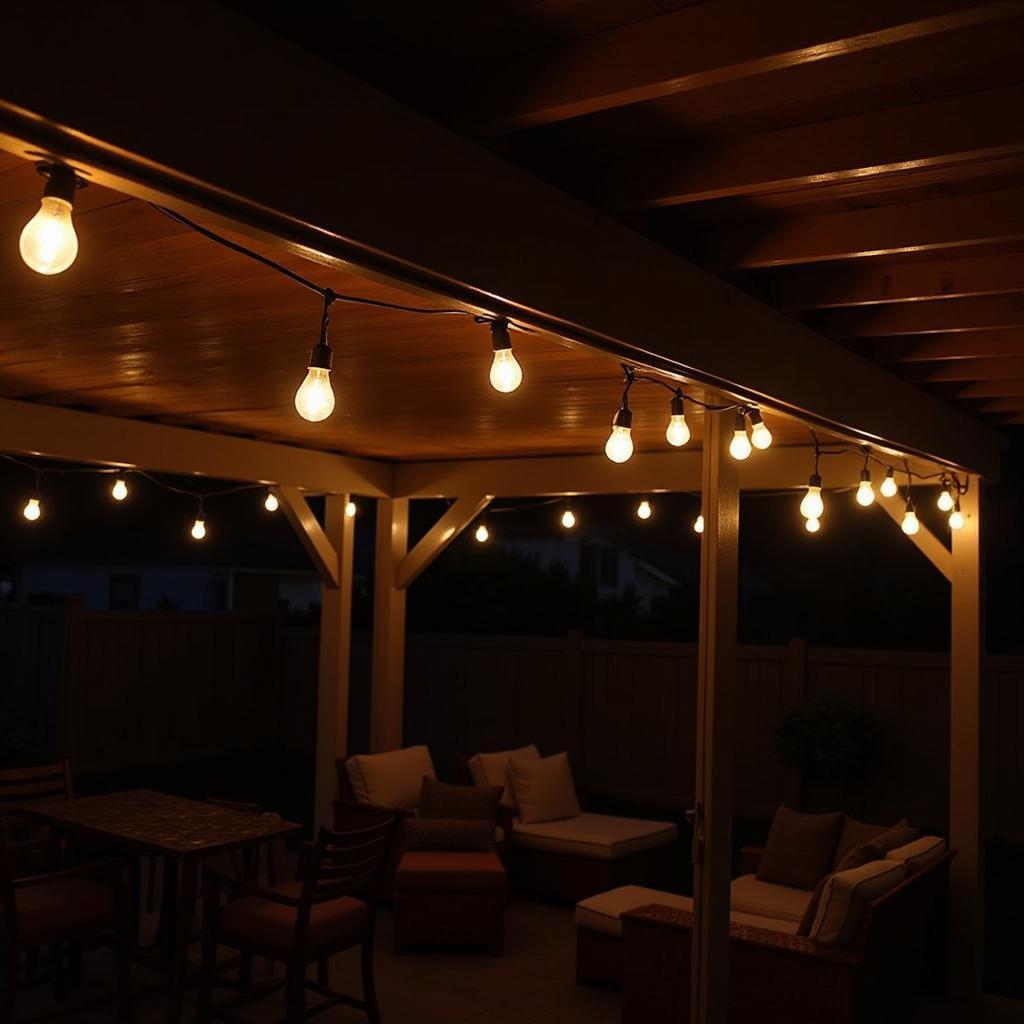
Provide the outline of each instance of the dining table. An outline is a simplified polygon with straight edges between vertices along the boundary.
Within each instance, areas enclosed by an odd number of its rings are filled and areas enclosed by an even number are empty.
[[[298,833],[303,826],[270,814],[258,814],[145,789],[141,789],[73,799],[41,802],[25,808],[56,830],[105,847],[115,847],[137,855],[162,859],[164,884],[161,927],[162,935],[161,951],[156,961],[145,961],[167,975],[166,1024],[179,1024],[185,992],[196,976],[188,957],[198,900],[202,863],[218,854],[239,853],[244,860],[262,844]]]

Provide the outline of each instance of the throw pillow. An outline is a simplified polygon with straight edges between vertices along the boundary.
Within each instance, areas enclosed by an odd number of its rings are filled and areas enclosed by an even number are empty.
[[[493,823],[479,820],[409,818],[404,822],[404,849],[409,850],[422,850],[472,852],[492,852],[495,848],[495,829]]]
[[[906,866],[900,861],[879,860],[867,863],[851,870],[833,873],[826,881],[817,914],[809,937],[823,944],[847,945],[855,938],[864,910],[868,903],[890,891],[902,882],[906,875]]]
[[[840,864],[853,849],[857,848],[883,834],[886,830],[885,826],[875,825],[860,822],[844,814],[842,827],[838,841],[834,861],[834,870],[838,870]]]
[[[830,872],[843,817],[841,812],[822,814],[803,814],[780,805],[775,815],[757,874],[758,880],[804,889],[813,890],[819,881]]]
[[[479,753],[468,759],[467,763],[474,785],[481,786],[498,786],[503,787],[501,802],[503,806],[517,808],[515,797],[509,777],[509,761],[512,757],[537,759],[541,756],[536,745],[531,744],[515,750],[486,753]]]
[[[415,808],[419,798],[423,777],[437,778],[428,748],[422,745],[373,755],[355,755],[349,758],[345,765],[354,796],[359,803],[391,808]]]
[[[581,813],[567,754],[563,752],[550,757],[540,758],[510,758],[509,765],[510,778],[519,808],[520,821],[525,824],[535,823],[579,817]]]
[[[448,819],[485,821],[493,825],[496,819],[501,792],[499,787],[478,788],[474,786],[450,785],[425,776],[422,785],[418,806],[420,819]]]

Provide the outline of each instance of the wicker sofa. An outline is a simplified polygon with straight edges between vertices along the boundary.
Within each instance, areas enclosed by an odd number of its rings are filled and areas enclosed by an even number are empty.
[[[729,1018],[732,1024],[865,1024],[886,1019],[921,989],[936,985],[941,975],[945,944],[945,912],[949,865],[956,852],[951,851],[909,875],[895,888],[867,904],[852,941],[845,945],[823,945],[808,937],[797,936],[788,925],[766,921],[763,927],[748,913],[733,913],[730,925],[730,959]],[[622,1024],[657,1024],[669,1020],[685,1022],[688,1018],[692,912],[683,907],[652,904],[625,911],[621,916]],[[756,867],[757,851],[746,850],[746,867]]]

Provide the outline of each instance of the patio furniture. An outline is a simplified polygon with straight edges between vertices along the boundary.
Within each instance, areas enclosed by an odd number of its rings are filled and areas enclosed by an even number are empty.
[[[135,854],[162,858],[164,883],[162,901],[163,943],[158,958],[136,956],[168,977],[168,993],[165,1012],[166,1024],[177,1024],[180,1018],[184,991],[190,980],[187,955],[197,903],[200,866],[203,859],[234,850],[243,850],[299,831],[302,826],[273,817],[245,813],[218,806],[146,790],[137,790],[87,798],[27,805],[26,810],[58,829],[118,846]]]
[[[32,854],[45,845],[51,847],[47,860],[59,860],[62,846],[56,837],[43,837],[16,844],[0,844],[0,895],[3,948],[4,983],[0,1015],[5,1024],[13,1024],[18,996],[22,953],[31,965],[38,950],[49,947],[53,959],[55,987],[63,999],[64,978],[63,957],[85,940],[105,935],[111,939],[117,956],[117,999],[120,1020],[130,1020],[130,969],[128,955],[130,924],[130,902],[127,889],[128,863],[122,860],[109,860],[19,877],[21,863],[35,860]],[[68,1014],[77,1013],[100,1000],[94,999],[68,1007]]]
[[[25,811],[28,805],[47,800],[67,800],[73,798],[73,786],[70,762],[66,759],[52,764],[0,770],[0,841],[6,831],[9,840],[17,841],[28,839],[40,832],[39,823],[28,818]]]
[[[233,1010],[285,988],[288,1024],[294,1024],[333,1005],[342,1004],[364,1011],[372,1024],[380,1021],[374,978],[374,936],[380,884],[397,823],[394,813],[384,813],[360,829],[336,833],[322,828],[315,843],[303,846],[297,881],[269,887],[207,873],[202,979],[198,1020],[203,1024],[215,1019],[238,1020]],[[264,957],[286,965],[286,978],[242,993],[221,1005],[212,1005],[217,945],[226,945],[245,954]],[[363,998],[359,999],[333,991],[329,983],[329,957],[356,946],[361,949]],[[321,1003],[307,1011],[305,1004],[307,988],[324,997]],[[310,963],[318,963],[316,981],[306,980],[306,969]],[[228,904],[221,906],[221,893],[228,893]]]

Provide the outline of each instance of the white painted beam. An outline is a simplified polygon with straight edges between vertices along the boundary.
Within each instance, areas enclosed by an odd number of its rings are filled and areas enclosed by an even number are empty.
[[[372,652],[371,746],[374,753],[399,748],[403,738],[406,591],[396,585],[396,569],[407,551],[409,502],[405,498],[377,500],[375,578]]]
[[[400,589],[405,589],[448,547],[488,504],[490,499],[486,494],[459,497],[421,539],[401,560],[396,567],[396,586]]]
[[[928,559],[937,570],[948,580],[953,580],[953,554],[945,544],[922,523],[917,534],[905,535]],[[880,505],[896,524],[901,525],[905,511],[905,502],[898,497],[890,500],[880,499],[875,503]]]
[[[325,585],[338,588],[340,580],[340,565],[339,552],[315,516],[306,500],[296,488],[284,486],[273,489],[288,520],[293,527],[300,541],[316,567]],[[335,496],[330,496],[328,500],[332,502]]]

